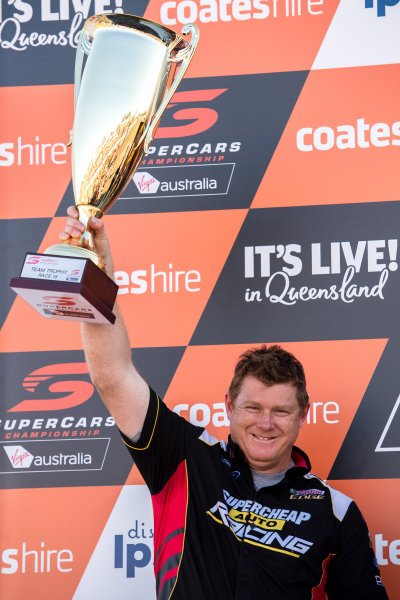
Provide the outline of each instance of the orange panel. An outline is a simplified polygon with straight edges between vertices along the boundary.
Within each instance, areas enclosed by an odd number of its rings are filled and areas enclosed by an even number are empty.
[[[182,31],[183,23],[194,22],[199,27],[200,33],[199,45],[188,72],[190,77],[218,76],[286,71],[307,70],[311,68],[340,0],[310,2],[306,0],[207,0],[200,2],[193,0],[150,0],[144,17],[159,22],[178,32]]]
[[[125,483],[125,485],[145,485],[143,478],[139,472],[137,466],[134,464],[129,474]]]
[[[400,597],[400,520],[399,513],[400,479],[381,479],[379,480],[345,480],[329,482],[332,486],[354,499],[364,516],[368,525],[382,577],[389,598],[395,600]]]
[[[116,487],[26,489],[0,491],[1,514],[8,517],[2,520],[2,575],[1,589],[3,598],[12,599],[29,597],[33,600],[53,600],[57,598],[72,598],[75,590],[90,559],[98,540],[122,488]]]
[[[0,147],[0,186],[2,190],[2,202],[0,206],[0,219],[50,217],[55,213],[71,178],[70,149],[66,147],[73,122],[73,85],[53,85],[49,86],[10,87],[0,88],[0,102],[2,113],[8,116],[2,122],[2,135]]]
[[[119,295],[122,310],[135,347],[168,346],[186,345],[191,337],[247,212],[246,210],[107,216],[107,229],[113,248],[115,270],[123,273],[120,277],[120,288],[127,293]],[[4,351],[68,350],[81,348],[79,324],[44,319],[22,300],[17,298],[3,327],[0,337],[0,345]],[[64,225],[64,218],[55,218],[51,224],[39,252],[55,242]]]
[[[326,479],[386,344],[386,340],[373,340],[348,340],[317,342],[303,342],[283,343],[283,347],[294,354],[304,364],[312,407],[308,423],[303,426],[298,441],[299,446],[309,453],[314,473]],[[251,345],[235,345],[226,346],[191,346],[187,348],[166,396],[166,402],[171,408],[183,403],[181,413],[185,418],[194,417],[214,435],[219,439],[227,439],[228,428],[220,425],[223,421],[221,404],[232,377],[234,366],[240,354]],[[190,409],[193,405],[197,405],[190,414]],[[314,408],[313,403],[319,403]]]
[[[400,91],[400,65],[382,65],[377,67],[320,70],[310,73],[262,182],[252,204],[253,208],[265,207],[398,200],[400,191],[397,169],[400,140],[400,124],[397,99]]]

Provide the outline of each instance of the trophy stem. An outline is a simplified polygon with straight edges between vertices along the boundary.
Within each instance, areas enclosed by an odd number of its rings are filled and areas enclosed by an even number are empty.
[[[84,224],[85,228],[84,232],[81,236],[76,244],[72,241],[72,245],[76,245],[84,248],[94,252],[94,248],[93,231],[88,224],[89,218],[92,216],[98,219],[101,219],[104,213],[100,209],[95,206],[83,204],[77,204],[76,207],[78,211],[78,218],[80,222]]]
[[[85,258],[89,259],[98,267],[104,272],[106,273],[106,269],[104,261],[94,252],[86,248],[79,246],[68,244],[68,241],[63,243],[57,244],[51,246],[44,251],[44,254],[49,255],[63,256],[68,257]]]

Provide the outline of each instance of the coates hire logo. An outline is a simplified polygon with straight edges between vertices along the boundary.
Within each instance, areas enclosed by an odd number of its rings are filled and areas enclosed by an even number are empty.
[[[248,0],[244,2],[240,0],[203,0],[199,3],[194,0],[168,0],[160,5],[160,21],[167,26],[175,26],[179,23],[182,24],[199,22],[204,24],[222,22],[275,19],[280,18],[292,19],[294,17],[300,17],[305,14],[315,16],[323,14],[324,10],[324,0],[280,0]],[[387,5],[392,0],[386,0]]]
[[[391,13],[390,12],[389,7],[392,7],[398,4],[400,0],[365,0],[365,9],[375,9],[378,17],[384,17]]]
[[[14,141],[0,142],[0,167],[21,166],[34,166],[32,167],[47,165],[64,165],[67,160],[67,148],[66,144],[59,142],[51,143],[47,138],[46,142],[42,141],[38,135],[33,138],[26,139],[18,135]]]
[[[396,121],[392,123],[379,122],[375,123],[370,123],[364,118],[359,118],[355,123],[340,124],[333,128],[329,126],[322,125],[316,128],[308,127],[304,127],[298,130],[296,136],[296,144],[299,151],[304,152],[320,151],[325,152],[333,149],[344,150],[354,149],[383,148],[391,145],[396,146],[400,146],[400,121]]]
[[[5,50],[20,52],[45,46],[69,47],[77,48],[79,37],[83,22],[89,14],[108,13],[124,13],[123,0],[29,0],[0,0],[0,47]]]

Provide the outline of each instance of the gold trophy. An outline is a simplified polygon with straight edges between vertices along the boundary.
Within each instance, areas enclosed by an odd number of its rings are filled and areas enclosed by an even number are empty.
[[[101,14],[90,17],[84,24],[76,54],[75,71],[75,114],[72,135],[72,176],[75,201],[79,214],[79,219],[86,227],[90,215],[101,218],[120,195],[131,179],[149,148],[162,115],[183,77],[195,51],[199,36],[197,27],[192,24],[185,25],[181,34],[192,36],[189,44],[178,34],[160,24],[136,16],[124,14]],[[112,311],[118,287],[105,273],[103,261],[94,251],[93,235],[88,226],[80,239],[54,245],[41,254],[27,253],[20,277],[11,279],[10,286],[45,318],[112,323],[116,320]],[[83,70],[84,54],[88,56]]]

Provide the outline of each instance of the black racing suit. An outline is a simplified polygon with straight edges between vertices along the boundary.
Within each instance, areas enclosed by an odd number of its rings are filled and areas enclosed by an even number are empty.
[[[382,600],[387,598],[378,570],[366,524],[354,501],[310,473],[310,463],[304,452],[294,446],[292,457],[295,466],[288,470],[283,481],[275,485],[255,490],[250,469],[240,448],[232,442],[219,442],[204,429],[191,424],[173,412],[151,391],[150,404],[140,439],[136,444],[122,436],[152,495],[155,531],[154,540],[154,565],[158,600],[325,600],[327,593],[329,600]]]

